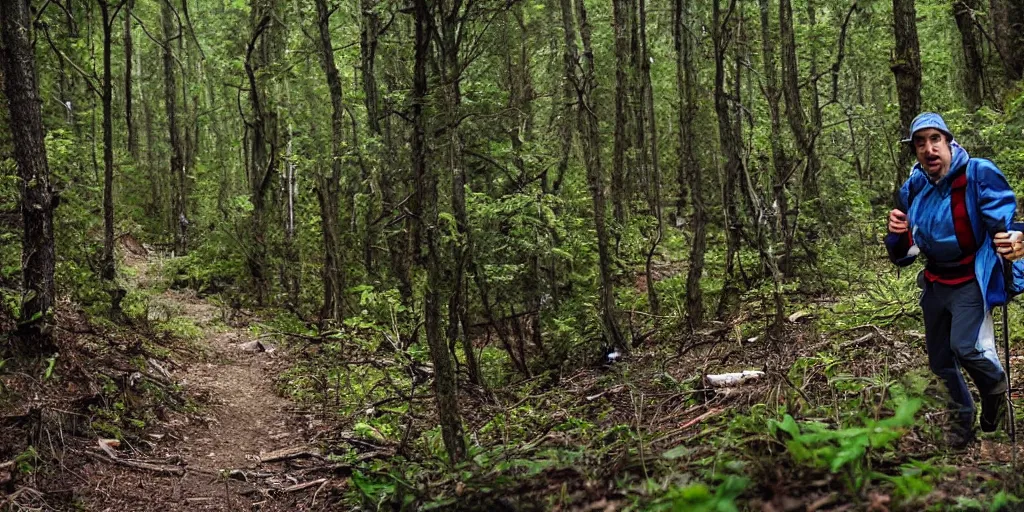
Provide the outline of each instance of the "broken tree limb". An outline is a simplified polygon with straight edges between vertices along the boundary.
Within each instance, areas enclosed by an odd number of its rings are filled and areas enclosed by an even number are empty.
[[[714,408],[684,423],[679,426],[680,429],[685,429],[697,424],[708,418],[709,418],[722,412],[726,409],[723,408]]]
[[[720,374],[711,374],[705,375],[705,380],[709,387],[718,388],[733,387],[745,384],[764,377],[764,371],[748,371]]]
[[[323,484],[329,480],[326,478],[319,479],[294,485],[281,489],[280,492],[287,493],[299,491],[305,489]]]
[[[177,466],[160,465],[124,459],[105,456],[96,452],[84,451],[83,453],[87,456],[103,462],[107,462],[122,465],[128,467],[155,472],[159,474],[166,475],[183,476],[185,473],[185,468]]]
[[[267,463],[278,462],[302,458],[320,458],[321,456],[318,450],[309,450],[304,447],[291,447],[267,453],[260,453],[259,457],[260,463]]]

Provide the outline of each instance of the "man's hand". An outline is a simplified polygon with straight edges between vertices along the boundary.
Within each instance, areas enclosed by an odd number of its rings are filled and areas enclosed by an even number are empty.
[[[902,234],[908,232],[908,221],[905,213],[897,209],[890,210],[888,221],[888,232],[896,234]]]
[[[996,234],[993,238],[996,250],[1003,258],[1013,262],[1024,257],[1024,233],[1017,231],[1010,232],[1001,232]]]

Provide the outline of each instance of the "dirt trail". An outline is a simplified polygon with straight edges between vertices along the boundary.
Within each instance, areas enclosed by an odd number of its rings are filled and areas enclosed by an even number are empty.
[[[184,467],[184,476],[169,476],[103,461],[91,462],[83,472],[88,476],[89,483],[78,490],[86,510],[102,511],[155,510],[300,510],[319,509],[312,495],[331,485],[332,481],[304,472],[301,464],[314,465],[306,458],[262,462],[275,452],[292,448],[315,453],[315,448],[306,444],[307,434],[316,423],[299,412],[295,405],[275,392],[273,379],[286,363],[278,351],[244,351],[239,345],[253,340],[246,329],[225,326],[218,308],[188,292],[169,290],[154,296],[150,303],[151,312],[168,317],[185,317],[202,329],[203,334],[191,361],[180,361],[183,367],[170,376],[182,385],[187,395],[204,405],[198,414],[171,414],[147,436],[153,441],[148,449],[136,446],[140,453],[120,452],[124,459],[164,460],[166,465]],[[156,271],[145,261],[132,265],[139,273],[138,283],[144,287],[152,285]],[[304,483],[311,484],[299,490],[293,489]]]

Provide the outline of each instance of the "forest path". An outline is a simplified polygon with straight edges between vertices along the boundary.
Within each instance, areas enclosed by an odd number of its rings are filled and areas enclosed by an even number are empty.
[[[166,461],[161,465],[184,468],[184,474],[171,476],[102,461],[91,464],[88,482],[78,490],[86,510],[104,511],[151,510],[184,511],[207,510],[306,510],[317,508],[315,494],[330,480],[308,476],[301,466],[303,459],[317,458],[317,451],[304,440],[317,423],[274,390],[273,379],[287,365],[287,359],[274,349],[250,348],[258,343],[246,328],[223,323],[221,309],[189,291],[167,290],[150,295],[150,316],[164,317],[160,320],[194,324],[202,333],[186,352],[191,360],[180,361],[180,369],[169,372],[193,401],[202,404],[198,414],[167,413],[167,420],[149,429],[150,448],[143,453],[120,458]],[[131,261],[130,266],[137,274],[134,284],[143,290],[153,290],[160,281],[160,259]]]

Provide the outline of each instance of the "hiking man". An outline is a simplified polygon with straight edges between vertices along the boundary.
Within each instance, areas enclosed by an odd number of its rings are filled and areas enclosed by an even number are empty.
[[[979,390],[982,404],[980,423],[983,432],[994,432],[1004,410],[1007,385],[1004,371],[997,354],[991,309],[1007,301],[1001,257],[1010,260],[1024,257],[1024,246],[1009,229],[1016,210],[1016,198],[1003,174],[991,161],[971,157],[956,141],[940,115],[933,113],[922,113],[913,120],[907,142],[918,160],[898,197],[898,207],[889,213],[886,245],[890,259],[900,267],[910,265],[919,253],[927,258],[926,268],[918,275],[918,284],[923,290],[920,304],[923,311],[929,367],[944,383],[951,396],[955,422],[948,441],[955,448],[965,447],[975,439],[974,428],[975,406],[960,369],[965,368]]]

